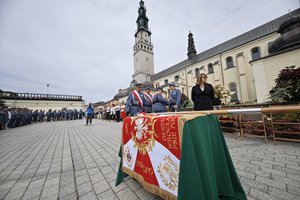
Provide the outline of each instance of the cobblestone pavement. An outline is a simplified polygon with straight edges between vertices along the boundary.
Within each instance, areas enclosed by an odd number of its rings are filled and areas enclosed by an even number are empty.
[[[103,199],[107,200],[112,199],[130,200],[137,199],[161,199],[143,190],[142,186],[131,178],[127,177],[125,182],[117,187],[114,186],[119,162],[118,153],[120,142],[122,124],[113,122],[95,120],[91,126],[85,126],[83,121],[54,122],[38,124],[7,130],[0,131],[0,199],[58,199],[62,200],[69,199]],[[266,144],[261,140],[248,139],[244,140],[226,136],[226,140],[238,174],[249,199],[300,199],[300,144],[292,143],[280,143],[276,145],[271,142]]]

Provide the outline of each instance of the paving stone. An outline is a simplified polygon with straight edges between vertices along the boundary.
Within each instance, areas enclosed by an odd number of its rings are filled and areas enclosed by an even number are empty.
[[[278,188],[269,187],[268,195],[269,194],[275,196],[279,198],[287,200],[291,200],[300,199],[300,196],[297,196],[288,192],[282,190],[276,189]]]
[[[128,188],[127,188],[123,190],[121,190],[121,191],[117,193],[118,198],[124,200],[133,200],[138,199],[138,198],[134,192]]]
[[[91,192],[87,193],[81,196],[79,196],[79,200],[97,200],[97,197],[94,192]]]
[[[72,193],[67,195],[59,198],[59,200],[77,200],[77,197],[75,192]]]
[[[279,200],[281,199],[274,196],[270,195],[259,190],[257,190],[253,188],[251,188],[250,191],[250,196],[255,198],[259,200]]]
[[[108,190],[102,193],[97,196],[99,200],[116,200],[118,199],[114,192],[110,189],[111,190]],[[122,199],[121,197],[120,199]]]
[[[47,198],[53,196],[58,196],[59,190],[59,185],[54,185],[50,187],[44,187],[44,189],[42,193],[41,198]]]
[[[76,184],[79,185],[83,183],[85,183],[91,181],[88,175],[84,175],[82,176],[78,176],[76,179]]]
[[[93,126],[89,127],[83,126],[84,122],[75,120],[61,122],[36,124],[8,130],[6,135],[0,130],[0,199],[14,199],[20,199],[20,195],[24,195],[24,199],[75,199],[126,199],[161,199],[156,196],[147,192],[139,183],[130,177],[126,177],[120,185],[115,188],[115,181],[120,159],[118,155],[120,143],[122,124],[118,123],[95,120]],[[225,133],[226,141],[242,185],[249,199],[299,199],[300,194],[300,145],[295,143],[279,142],[275,146],[272,142],[265,144],[261,139],[236,139]]]
[[[141,187],[135,191],[136,195],[141,199],[146,200],[152,200],[156,198],[157,198],[157,196],[152,194],[148,192],[144,189]]]
[[[287,185],[287,190],[288,192],[298,196],[300,196],[300,187],[290,186],[292,185]]]
[[[9,189],[5,190],[0,191],[0,199],[3,199],[5,195],[9,192]]]
[[[108,183],[110,184],[110,186],[115,193],[120,192],[118,191],[124,190],[122,189],[129,187],[123,182],[125,181],[121,182],[118,186],[115,186],[115,182]]]
[[[106,182],[108,181],[104,180],[102,181],[101,181],[93,185],[94,189],[96,193],[96,194],[100,194],[105,191],[109,189],[110,187],[110,185]]]
[[[246,167],[244,171],[246,172],[244,173],[251,174],[255,174],[255,175],[267,178],[270,178],[271,177],[271,173],[269,172],[264,171],[260,170],[257,170],[250,167]]]
[[[84,183],[82,184],[77,186],[77,188],[79,196],[80,196],[93,190],[93,188],[91,182],[86,182],[88,183]]]
[[[105,178],[102,174],[101,172],[100,174],[98,174],[91,176],[91,180],[93,184],[95,184],[100,181],[104,180]]]
[[[104,175],[105,179],[109,182],[115,181],[117,176],[117,173],[113,171],[111,173],[107,174]]]
[[[264,192],[267,192],[268,190],[268,185],[264,183],[257,182],[251,179],[249,179],[245,177],[241,177],[240,180],[240,181],[243,187],[245,185],[251,188],[254,188],[260,190]]]
[[[23,179],[23,180],[24,181],[20,180],[13,186],[12,190],[17,190],[21,188],[27,187],[30,183],[30,182],[29,178],[28,180]]]
[[[75,193],[76,189],[75,191],[75,186],[74,184],[70,184],[62,187],[60,187],[59,194],[60,197],[63,197],[70,194]]]
[[[126,182],[127,185],[134,191],[141,187],[141,184],[137,181],[134,179],[132,178],[127,181]]]
[[[272,178],[277,182],[283,183],[294,186],[299,187],[300,187],[300,180],[295,180],[279,176],[275,175],[272,175]]]
[[[17,190],[12,190],[6,195],[4,200],[20,199],[21,199],[21,198],[23,195],[26,189],[27,188],[20,188]]]
[[[22,199],[27,199],[36,198],[34,197],[40,196],[41,192],[42,192],[42,188],[40,187],[38,188],[36,188],[28,189],[25,193]]]
[[[101,168],[102,175],[103,173],[105,175],[110,173],[114,171],[113,170],[112,168],[108,166],[108,167]]]
[[[10,181],[8,182],[0,183],[0,191],[5,191],[11,188],[16,182],[17,181]]]

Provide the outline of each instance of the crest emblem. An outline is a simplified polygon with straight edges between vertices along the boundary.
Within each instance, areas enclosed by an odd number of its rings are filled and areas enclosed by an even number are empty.
[[[154,125],[156,121],[157,120],[153,120],[153,117],[149,116],[150,117],[142,116],[138,116],[137,118],[133,119],[132,124],[132,130],[131,135],[132,133],[132,139],[134,143],[134,147],[137,147],[140,153],[144,154],[145,156],[146,152],[147,152],[151,151],[154,145],[155,140],[154,137],[155,136]]]
[[[160,177],[163,182],[169,189],[174,191],[177,190],[178,186],[179,167],[170,156],[165,156],[165,157],[162,162],[158,165],[157,172],[158,172]]]
[[[133,162],[134,159],[130,150],[129,146],[127,146],[124,151],[124,155],[123,160],[125,160],[126,164],[130,167],[132,166]]]

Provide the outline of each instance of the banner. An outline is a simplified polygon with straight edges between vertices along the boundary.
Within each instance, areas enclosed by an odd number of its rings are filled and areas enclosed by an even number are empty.
[[[242,200],[247,200],[246,195],[240,183],[233,164],[223,135],[218,120],[216,116],[206,115],[187,115],[175,113],[171,113],[168,115],[140,115],[132,118],[128,117],[124,119],[123,128],[122,143],[119,154],[121,160],[116,181],[116,186],[121,183],[127,174],[140,182],[146,190],[167,200],[176,199],[180,200],[199,199],[209,200],[213,199]]]
[[[126,173],[135,178],[148,190],[164,197],[170,197],[177,198],[180,160],[180,138],[183,126],[179,122],[180,115],[142,115],[130,118],[129,117],[124,119],[123,127],[122,146],[122,170]]]

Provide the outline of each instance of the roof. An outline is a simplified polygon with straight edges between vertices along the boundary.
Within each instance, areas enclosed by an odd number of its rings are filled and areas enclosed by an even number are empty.
[[[203,52],[199,53],[191,59],[187,59],[168,68],[162,71],[155,74],[151,77],[152,81],[156,80],[163,77],[180,70],[190,65],[201,61],[232,49],[245,44],[263,37],[278,31],[279,28],[281,24],[289,19],[289,14],[286,14],[269,22],[249,31],[229,40]],[[295,15],[300,13],[300,8],[297,9],[291,12],[291,15]]]

